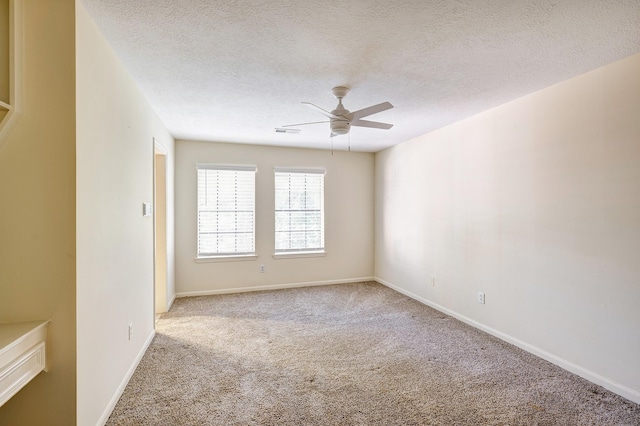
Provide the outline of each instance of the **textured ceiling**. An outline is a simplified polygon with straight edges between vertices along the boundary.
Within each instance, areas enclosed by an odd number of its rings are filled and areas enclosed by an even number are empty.
[[[381,0],[323,1],[277,0],[219,1],[191,0],[81,0],[83,4],[175,138],[321,148],[329,148],[329,124],[302,126],[300,134],[278,134],[273,129],[286,124],[322,120],[323,116],[299,103],[306,100],[331,111],[337,103],[330,90],[339,84],[352,88],[343,105],[352,111],[385,101],[391,102],[396,108],[366,118],[395,124],[391,131],[354,127],[348,136],[334,137],[335,149],[346,149],[349,141],[353,150],[374,152],[614,61],[640,52],[640,0],[501,0],[397,1]]]

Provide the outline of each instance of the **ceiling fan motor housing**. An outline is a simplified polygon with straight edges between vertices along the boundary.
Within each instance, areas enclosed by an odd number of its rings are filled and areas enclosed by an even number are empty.
[[[350,129],[350,124],[348,121],[344,120],[336,119],[332,119],[330,124],[331,126],[331,132],[336,135],[343,135],[348,133]]]
[[[338,106],[331,113],[338,117],[330,119],[330,124],[332,133],[336,135],[343,135],[348,133],[350,129],[350,121],[345,118],[350,111],[344,108],[341,101],[342,97],[340,97]],[[334,92],[337,88],[334,88]]]

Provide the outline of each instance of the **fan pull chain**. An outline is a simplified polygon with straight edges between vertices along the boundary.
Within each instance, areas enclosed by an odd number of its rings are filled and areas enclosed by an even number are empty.
[[[331,152],[331,156],[335,155],[334,154],[333,142],[333,138],[331,137],[330,136]]]
[[[350,141],[350,133],[349,131],[348,138],[348,152],[351,152]]]

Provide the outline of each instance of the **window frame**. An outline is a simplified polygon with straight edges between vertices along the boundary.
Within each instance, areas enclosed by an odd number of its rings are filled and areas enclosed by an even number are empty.
[[[256,200],[257,176],[257,165],[251,165],[227,164],[205,163],[197,163],[195,168],[196,170],[196,203],[195,219],[196,247],[196,256],[195,260],[197,263],[210,262],[238,261],[247,260],[254,260],[258,258],[256,250],[256,216],[257,204]],[[201,170],[231,171],[240,172],[253,172],[253,226],[252,231],[253,251],[249,252],[200,253],[200,203],[199,185],[200,183],[199,172]]]
[[[273,194],[274,198],[274,217],[273,221],[274,227],[274,243],[273,247],[274,251],[273,258],[278,259],[305,257],[322,257],[326,255],[326,235],[325,212],[325,183],[327,171],[323,168],[278,167],[274,167],[273,181],[274,183],[274,190]],[[276,233],[278,232],[276,224],[277,216],[276,194],[278,189],[276,185],[277,173],[300,174],[313,174],[322,176],[321,185],[320,203],[321,231],[321,248],[284,249],[276,249],[277,240]]]

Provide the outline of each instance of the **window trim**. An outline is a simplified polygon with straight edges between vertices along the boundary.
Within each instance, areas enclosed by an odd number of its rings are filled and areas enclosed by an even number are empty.
[[[252,254],[254,255],[243,255],[237,254],[239,255],[229,255],[209,256],[197,257],[194,259],[196,263],[211,263],[224,262],[247,261],[254,261],[258,259],[258,255]]]
[[[255,260],[258,258],[256,250],[256,219],[257,215],[256,190],[257,185],[256,178],[258,169],[256,165],[216,164],[218,163],[196,163],[195,166],[196,195],[195,200],[195,216],[196,252],[195,263],[243,261]],[[254,172],[254,207],[253,212],[254,216],[253,225],[253,252],[248,252],[228,253],[200,255],[198,246],[199,236],[199,231],[198,222],[199,218],[198,193],[198,170],[218,170]]]
[[[327,172],[325,168],[282,167],[274,167],[273,171],[274,187],[273,192],[274,202],[274,206],[273,210],[274,214],[274,229],[273,227],[274,243],[273,248],[274,252],[272,256],[275,259],[301,258],[322,257],[326,256],[326,246],[325,201],[325,183]],[[322,186],[322,242],[323,247],[315,250],[306,248],[302,249],[280,250],[279,252],[275,247],[275,236],[276,232],[275,219],[275,196],[276,192],[275,181],[276,173],[285,173],[316,174],[323,175]]]
[[[298,173],[317,174],[321,174],[326,176],[326,169],[322,168],[308,168],[286,167],[274,167],[274,173]]]
[[[324,251],[317,251],[295,252],[284,252],[274,253],[271,257],[276,260],[282,259],[303,258],[325,257],[327,253],[323,250]]]

